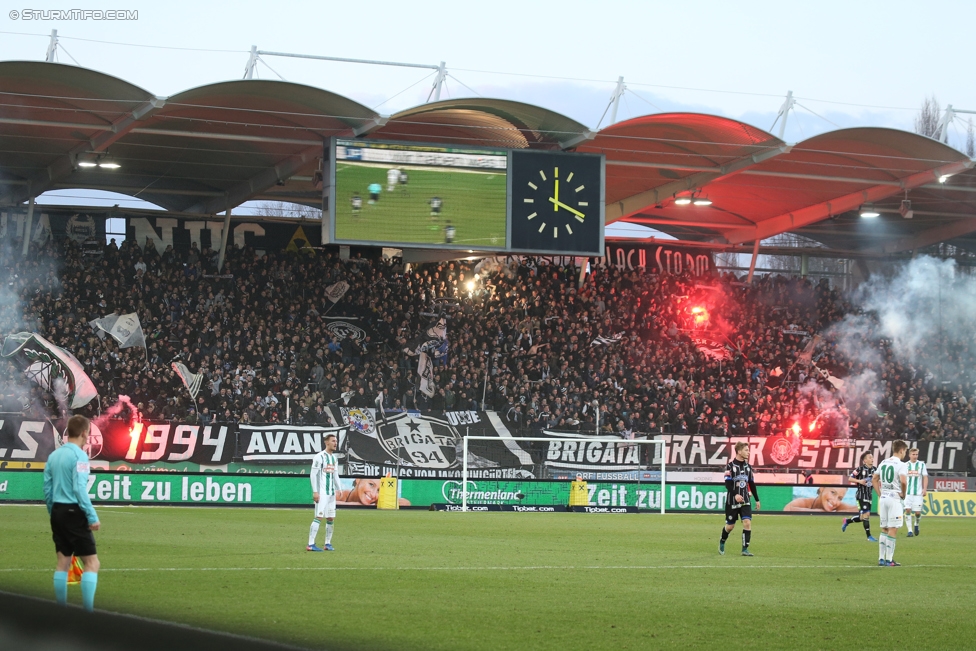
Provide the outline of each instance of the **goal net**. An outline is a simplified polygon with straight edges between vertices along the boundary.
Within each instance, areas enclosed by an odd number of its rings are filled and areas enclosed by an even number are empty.
[[[587,505],[594,507],[624,507],[665,512],[666,465],[665,441],[645,438],[623,440],[617,437],[573,435],[564,436],[524,437],[473,436],[463,436],[461,448],[462,473],[458,496],[463,511],[476,504],[517,503],[526,506],[568,505],[569,482],[580,479],[588,483]]]

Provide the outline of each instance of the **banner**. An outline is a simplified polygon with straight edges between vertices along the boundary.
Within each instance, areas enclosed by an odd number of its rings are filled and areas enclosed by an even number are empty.
[[[94,504],[119,503],[147,504],[248,505],[311,506],[311,487],[307,473],[296,475],[262,475],[256,474],[95,472],[90,475],[87,490]],[[482,505],[509,505],[529,507],[569,505],[570,482],[473,480],[467,483],[468,503]],[[587,507],[626,507],[652,511],[660,510],[661,484],[590,482],[587,487]],[[809,503],[798,504],[798,500],[817,499],[803,496],[828,489],[844,496],[838,503],[848,505],[848,487],[761,486],[762,513],[820,512],[839,515],[855,512],[846,508],[816,509]],[[719,513],[724,511],[726,490],[723,484],[668,484],[665,489],[665,507],[667,511],[701,511]],[[462,496],[460,482],[452,480],[400,479],[398,506],[428,507],[433,504],[460,505]],[[19,470],[0,470],[0,501],[18,501],[43,502],[43,473]],[[923,505],[923,515],[976,518],[976,493],[949,493],[929,492]],[[343,478],[337,497],[338,506],[376,506],[381,480]]]
[[[192,475],[164,474],[93,473],[88,477],[87,494],[96,505],[110,503],[159,504],[189,504],[223,506],[242,505],[311,505],[311,488],[308,476],[268,475],[241,476],[218,474],[196,474]],[[43,472],[0,471],[0,500],[43,501]]]
[[[325,436],[332,434],[337,436],[339,448],[336,453],[341,465],[345,454],[342,448],[345,442],[347,427],[335,427],[276,425],[242,425],[237,425],[237,457],[246,462],[274,461],[279,462],[310,462],[316,454],[324,449]]]
[[[482,505],[565,506],[569,504],[571,481],[506,481],[480,480],[467,482],[468,503]],[[661,510],[661,484],[587,482],[587,507],[632,507],[641,510]],[[726,495],[725,485],[670,484],[665,487],[666,510],[724,512]],[[401,495],[415,507],[438,503],[460,505],[463,498],[460,481],[404,480]],[[763,511],[782,511],[792,499],[792,486],[764,486],[760,488]]]
[[[172,471],[237,464],[252,471],[266,467],[275,472],[294,472],[297,465],[308,466],[313,456],[324,448],[325,435],[336,434],[342,476],[373,478],[391,473],[401,478],[461,479],[463,463],[462,451],[464,436],[485,437],[469,441],[467,462],[470,480],[570,479],[579,474],[592,481],[656,481],[662,461],[658,447],[612,436],[597,439],[575,432],[530,432],[535,437],[552,440],[526,441],[515,436],[529,431],[510,430],[498,413],[474,411],[430,412],[411,411],[378,413],[375,408],[343,407],[333,409],[338,426],[265,425],[228,423],[205,425],[175,421],[144,421],[100,417],[93,420],[88,449],[94,467],[136,469],[143,467]],[[665,460],[668,471],[722,472],[739,441],[749,444],[749,461],[755,468],[843,473],[854,470],[862,453],[871,451],[877,460],[890,457],[891,441],[802,439],[790,436],[764,437],[730,437],[679,435],[657,435],[665,443]],[[42,464],[59,443],[65,422],[19,418],[0,419],[0,464]],[[971,452],[962,441],[919,442],[920,456],[930,471],[965,474]],[[971,487],[965,479],[933,478],[932,489],[965,490]]]
[[[929,491],[923,501],[922,514],[950,517],[976,517],[976,493],[958,493]]]
[[[58,445],[59,434],[49,419],[41,421],[13,419],[0,419],[0,465],[5,466],[9,463],[43,463]]]
[[[668,441],[667,466],[724,467],[733,454],[734,444],[741,441],[750,445],[749,463],[755,467],[824,470],[854,470],[863,452],[872,452],[877,463],[890,456],[892,441],[860,440],[803,439],[794,436],[746,437],[734,437],[679,435],[659,435],[654,438]],[[967,469],[967,456],[963,441],[931,441],[918,443],[921,458],[931,470],[965,473]]]
[[[712,276],[716,273],[712,251],[706,248],[688,247],[681,247],[653,244],[649,245],[638,243],[614,241],[606,244],[603,263],[615,267],[619,270],[628,270],[645,269],[653,272],[675,274],[690,273],[695,276]]]
[[[171,244],[177,251],[187,252],[194,242],[201,250],[206,246],[219,251],[223,232],[223,219],[189,218],[166,216],[149,216],[144,212],[128,212],[120,208],[74,207],[36,207],[29,232],[31,243],[40,246],[52,238],[58,241],[69,239],[79,243],[89,240],[97,244],[100,253],[106,241],[106,221],[111,218],[126,219],[126,237],[133,239],[141,249],[149,239],[160,254]],[[263,219],[259,216],[233,216],[231,220],[228,243],[241,248],[247,247],[267,251],[297,251],[307,255],[315,255],[314,247],[321,246],[321,226],[319,220],[300,219]],[[0,242],[22,240],[26,226],[26,209],[9,209],[0,210]],[[116,237],[116,244],[121,245],[121,237]]]

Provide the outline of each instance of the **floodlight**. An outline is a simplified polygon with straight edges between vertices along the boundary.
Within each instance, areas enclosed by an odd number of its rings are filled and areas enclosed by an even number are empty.
[[[860,213],[860,217],[865,218],[876,218],[880,216],[880,214],[872,205],[868,204],[864,204],[861,208]]]

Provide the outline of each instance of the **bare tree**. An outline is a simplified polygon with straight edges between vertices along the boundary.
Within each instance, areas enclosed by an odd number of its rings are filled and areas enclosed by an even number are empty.
[[[972,118],[969,118],[967,127],[966,138],[966,153],[971,159],[976,155],[976,133],[974,133],[974,127]]]
[[[941,115],[941,109],[937,100],[934,95],[924,100],[921,108],[914,121],[914,128],[916,133],[933,138],[937,138],[939,122]]]

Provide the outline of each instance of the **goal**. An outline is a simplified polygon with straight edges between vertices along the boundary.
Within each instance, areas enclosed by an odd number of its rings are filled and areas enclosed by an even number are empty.
[[[590,482],[625,487],[620,496],[628,495],[626,486],[633,484],[636,492],[631,492],[629,500],[639,495],[644,499],[635,504],[616,504],[617,494],[610,498],[613,506],[636,506],[647,510],[658,509],[662,515],[666,512],[666,462],[665,441],[657,439],[621,439],[617,437],[569,435],[538,437],[506,437],[500,441],[498,436],[463,436],[461,445],[462,469],[460,492],[462,512],[468,510],[469,498],[476,499],[469,488],[475,479],[510,481],[557,480],[571,481],[578,475]],[[501,443],[504,453],[497,453]]]

